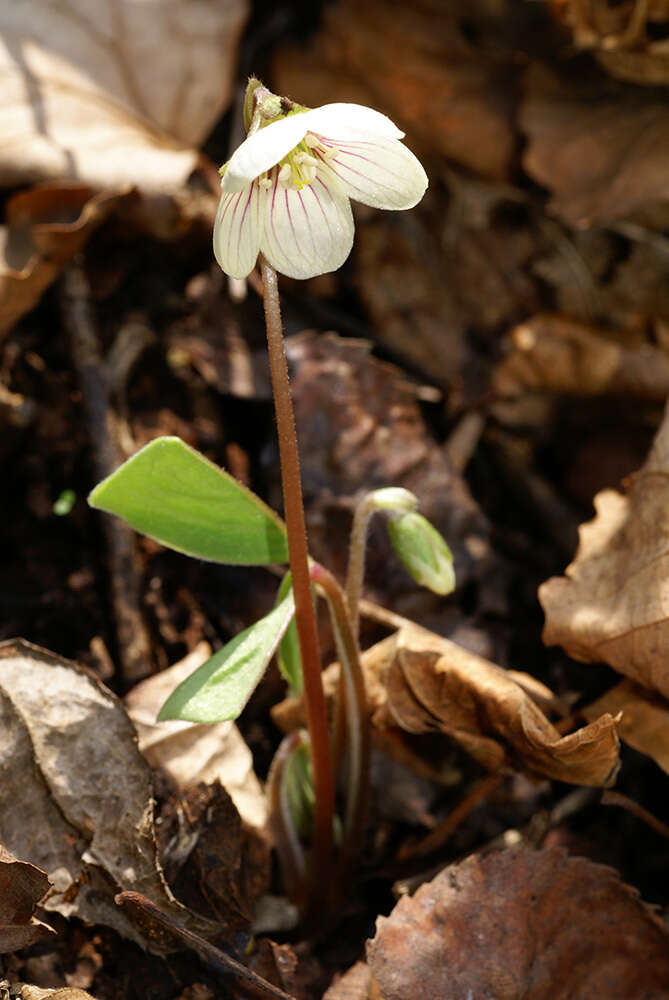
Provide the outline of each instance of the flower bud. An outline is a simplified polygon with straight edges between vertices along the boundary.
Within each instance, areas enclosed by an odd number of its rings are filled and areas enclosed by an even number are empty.
[[[417,497],[407,489],[400,487],[385,487],[376,490],[369,494],[366,499],[369,507],[374,511],[381,511],[400,514],[415,511],[418,504]]]
[[[425,517],[415,512],[410,512],[388,519],[388,531],[391,542],[398,556],[407,570],[416,582],[438,594],[445,595],[453,591],[455,587],[455,577],[452,554],[442,536]]]

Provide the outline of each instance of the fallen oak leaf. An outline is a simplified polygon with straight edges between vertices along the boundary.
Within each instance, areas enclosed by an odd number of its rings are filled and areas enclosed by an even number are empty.
[[[33,914],[37,905],[47,892],[51,884],[45,872],[33,865],[18,859],[0,844],[0,953],[12,952],[26,947],[39,940],[55,933],[51,927],[35,918]]]
[[[571,657],[584,662],[606,662],[620,673],[669,698],[669,668],[665,653],[669,635],[669,405],[645,464],[630,480],[627,496],[612,490],[604,490],[594,498],[596,517],[579,528],[580,541],[574,560],[565,571],[565,576],[551,578],[539,587],[539,598],[546,616],[543,640],[546,645],[560,644]]]
[[[388,918],[378,918],[376,936],[367,944],[367,959],[385,1000],[413,1000],[420,996],[452,1000],[485,997],[506,1000],[611,1000],[669,996],[669,934],[658,917],[612,869],[572,856],[557,848],[535,851],[518,848],[484,856],[472,856],[460,865],[451,865],[410,897],[402,898]]]
[[[116,891],[140,890],[180,923],[202,935],[216,936],[219,926],[180,905],[171,894],[157,862],[153,822],[152,774],[138,750],[135,731],[120,701],[95,677],[79,667],[23,640],[0,642],[0,841],[47,872],[54,886],[43,908],[111,927],[142,945],[160,949],[160,944],[146,941],[112,900]]]

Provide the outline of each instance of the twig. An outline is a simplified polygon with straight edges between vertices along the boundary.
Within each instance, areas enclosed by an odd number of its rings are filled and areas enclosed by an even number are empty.
[[[475,783],[463,798],[448,815],[443,822],[429,832],[426,836],[416,843],[402,846],[398,852],[397,858],[401,861],[426,855],[444,846],[459,826],[479,804],[483,800],[493,793],[504,780],[507,775],[499,773],[495,773],[486,776]]]
[[[612,790],[608,790],[603,793],[601,800],[601,805],[613,806],[617,806],[626,810],[645,823],[662,836],[669,839],[669,826],[662,822],[649,811],[638,803],[622,793]]]
[[[184,948],[192,949],[209,965],[217,971],[232,975],[261,996],[274,998],[274,1000],[295,1000],[292,996],[275,986],[199,936],[183,927],[175,920],[166,914],[146,897],[136,892],[122,892],[115,897],[116,903],[129,909],[145,927],[148,923],[155,936],[159,936],[166,940],[175,939],[183,944]]]
[[[121,463],[124,457],[118,445],[117,422],[110,403],[107,376],[100,352],[98,336],[90,298],[90,289],[81,264],[75,261],[64,272],[61,303],[64,323],[69,333],[72,356],[81,389],[96,478],[104,479]],[[107,549],[111,595],[117,635],[123,682],[127,687],[146,677],[151,671],[150,642],[140,609],[140,590],[136,561],[135,533],[119,518],[105,518],[102,523]]]

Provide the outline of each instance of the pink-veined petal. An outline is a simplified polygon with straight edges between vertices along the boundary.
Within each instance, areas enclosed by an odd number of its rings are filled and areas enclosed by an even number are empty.
[[[320,136],[321,143],[333,154],[325,160],[319,149],[313,154],[324,161],[318,173],[332,171],[347,194],[353,199],[367,205],[381,209],[400,210],[412,208],[421,200],[428,185],[428,178],[421,164],[412,152],[398,140],[386,138],[348,140],[344,142],[333,142],[330,137]]]
[[[215,257],[222,270],[231,277],[238,278],[246,277],[254,268],[259,253],[262,223],[261,216],[261,204],[264,199],[264,194],[257,181],[238,192],[224,193],[220,201],[214,227],[213,241]]]
[[[348,138],[379,137],[400,139],[405,135],[388,117],[375,110],[361,105],[349,103],[333,103],[308,111],[305,116],[308,131],[327,136],[335,140],[344,140]]]
[[[222,184],[222,188],[224,192],[241,190],[263,173],[275,165],[301,141],[307,130],[305,120],[307,113],[296,113],[265,126],[250,136],[237,148],[227,165]]]
[[[348,258],[353,242],[354,226],[349,200],[334,179],[328,184],[319,176],[300,190],[286,187],[278,182],[278,169],[271,174],[272,186],[267,192],[264,207],[264,229],[261,241],[261,250],[271,265],[278,271],[290,277],[304,279],[335,270]]]

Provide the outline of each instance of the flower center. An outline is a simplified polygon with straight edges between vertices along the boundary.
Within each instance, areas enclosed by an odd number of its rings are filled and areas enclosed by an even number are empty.
[[[259,179],[260,185],[267,189],[273,186],[273,180],[270,175],[278,168],[278,181],[283,187],[300,190],[313,182],[317,175],[318,168],[325,162],[337,155],[339,151],[336,147],[323,144],[320,138],[308,132],[303,140],[286,155],[277,165],[266,172]]]

